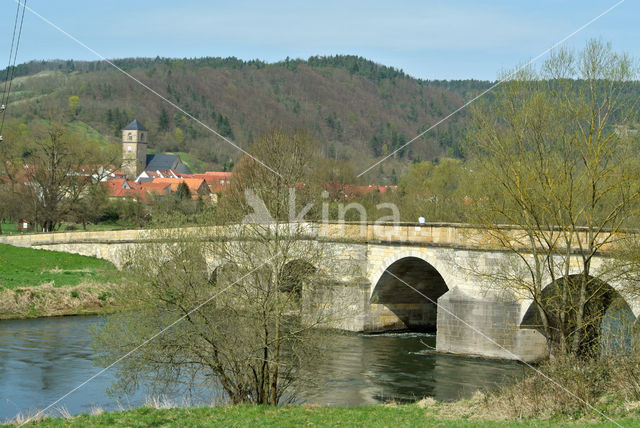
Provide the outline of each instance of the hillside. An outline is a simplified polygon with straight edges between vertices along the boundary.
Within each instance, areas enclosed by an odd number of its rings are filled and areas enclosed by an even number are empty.
[[[491,82],[471,81],[422,81],[408,76],[401,71],[354,56],[314,57],[305,60],[287,60],[274,64],[230,58],[172,59],[129,59],[114,61],[120,67],[244,148],[256,136],[273,127],[308,129],[318,138],[325,156],[351,160],[357,170],[363,169],[376,159],[390,152],[488,86]],[[103,62],[34,61],[16,67],[9,118],[27,123],[59,111],[71,118],[69,96],[79,96],[79,107],[75,121],[90,136],[96,132],[114,142],[118,141],[119,129],[135,117],[151,130],[150,149],[154,151],[185,152],[204,163],[195,168],[230,168],[239,155],[236,150],[115,69]],[[390,176],[403,171],[411,160],[425,160],[445,156],[459,156],[467,112],[462,112],[404,150],[369,177],[370,181],[385,182]]]

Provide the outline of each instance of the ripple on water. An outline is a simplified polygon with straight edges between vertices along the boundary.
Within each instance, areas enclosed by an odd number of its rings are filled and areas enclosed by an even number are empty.
[[[356,334],[332,336],[327,350],[327,357],[319,363],[319,369],[313,374],[318,384],[299,392],[299,401],[328,405],[350,406],[379,403],[393,399],[400,402],[417,400],[429,395],[441,400],[449,400],[472,395],[475,390],[494,386],[521,373],[521,369],[515,363],[463,358],[425,352],[425,347],[435,346],[435,335],[415,332],[394,332],[373,335]],[[42,408],[95,374],[100,368],[93,365],[90,332],[91,325],[101,322],[101,317],[60,317],[48,319],[12,321],[0,321],[0,420],[14,417],[18,411]],[[114,381],[113,372],[109,371],[88,384],[61,403],[71,413],[89,412],[93,405],[108,410],[140,406],[145,400],[145,390],[118,400],[105,394],[105,390]],[[168,397],[172,402],[182,403],[182,398]]]

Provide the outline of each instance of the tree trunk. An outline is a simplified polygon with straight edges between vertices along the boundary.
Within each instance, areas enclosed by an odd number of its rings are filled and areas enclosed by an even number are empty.
[[[271,405],[276,406],[278,402],[278,376],[279,364],[278,366],[280,348],[279,325],[279,317],[276,317],[275,346],[274,357],[273,370],[271,392]]]
[[[582,337],[584,329],[584,314],[587,291],[586,288],[588,283],[588,279],[586,278],[586,274],[581,275],[580,294],[578,304],[576,308],[576,326],[574,332],[573,331],[574,336],[572,342],[572,352],[575,354],[579,354]]]
[[[264,321],[263,328],[264,332],[263,351],[263,361],[261,367],[261,376],[258,388],[259,390],[258,396],[256,401],[261,404],[268,404],[269,397],[268,394],[268,382],[269,380],[267,374],[269,370],[268,369],[269,347],[268,342],[269,332],[267,322],[267,314],[263,312]]]
[[[539,314],[541,318],[547,340],[547,346],[550,356],[552,352],[553,341],[552,332],[547,315],[542,306],[539,302],[534,302],[538,308]]]

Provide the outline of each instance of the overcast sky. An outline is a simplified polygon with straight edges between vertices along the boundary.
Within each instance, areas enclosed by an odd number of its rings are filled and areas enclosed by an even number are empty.
[[[165,56],[170,57],[234,56],[244,59],[259,59],[272,62],[286,58],[306,58],[313,55],[354,54],[403,70],[413,76],[426,79],[459,79],[470,78],[494,80],[501,70],[511,68],[532,58],[614,5],[619,0],[542,0],[530,1],[508,0],[484,1],[459,0],[437,1],[293,1],[107,0],[27,0],[28,6],[107,58]],[[598,38],[612,42],[614,48],[640,58],[640,1],[627,0],[567,42],[570,47],[581,47],[588,38]],[[36,59],[70,59],[93,60],[97,57],[27,10],[18,58],[18,63]],[[16,7],[16,0],[0,0],[0,68],[6,68]]]

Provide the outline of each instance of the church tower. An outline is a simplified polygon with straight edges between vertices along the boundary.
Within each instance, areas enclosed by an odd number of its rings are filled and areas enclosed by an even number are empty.
[[[123,155],[122,170],[128,180],[135,180],[141,172],[145,170],[146,165],[147,137],[148,131],[141,123],[134,119],[131,123],[126,126],[122,131],[122,145]]]

